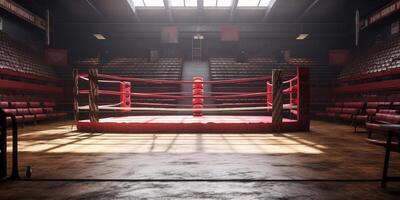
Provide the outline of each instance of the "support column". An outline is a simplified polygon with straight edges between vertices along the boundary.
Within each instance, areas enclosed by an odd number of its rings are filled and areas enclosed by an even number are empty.
[[[131,83],[129,82],[121,82],[120,85],[120,92],[124,94],[121,94],[120,96],[120,100],[121,104],[120,106],[121,108],[125,108],[127,109],[122,109],[122,112],[130,112],[131,102]]]
[[[272,99],[273,103],[272,108],[272,125],[274,130],[280,132],[283,118],[283,90],[282,71],[280,70],[273,70],[272,73],[272,91],[273,95]]]
[[[15,116],[13,115],[11,115],[12,125],[12,168],[11,179],[16,180],[20,179],[18,167],[18,131],[17,120]]]
[[[98,73],[98,69],[92,68],[93,69],[89,69],[89,118],[91,123],[95,122],[99,122],[99,118],[98,114],[99,110],[98,105],[98,76],[97,78]]]
[[[309,131],[310,129],[310,117],[309,113],[310,107],[309,108],[310,100],[310,95],[309,74],[309,68],[305,67],[298,67],[297,69],[298,79],[297,100],[298,111],[297,118],[300,128],[301,131]]]

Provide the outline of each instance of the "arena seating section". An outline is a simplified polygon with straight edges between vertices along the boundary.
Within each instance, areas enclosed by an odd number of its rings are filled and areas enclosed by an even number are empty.
[[[262,76],[270,76],[273,69],[281,69],[285,71],[285,73],[290,73],[295,74],[297,67],[302,66],[310,67],[311,104],[311,108],[315,110],[326,106],[326,102],[330,102],[332,91],[330,90],[335,82],[338,71],[330,69],[327,65],[321,64],[320,62],[309,59],[301,58],[293,58],[286,62],[280,62],[273,58],[250,58],[244,63],[237,62],[236,58],[210,58],[209,61],[211,80],[218,80],[235,79]],[[226,92],[230,91],[234,92],[238,91],[259,92],[266,92],[266,82],[261,82],[257,84],[233,85],[235,86],[217,85],[211,89],[216,92]],[[265,98],[256,98],[254,99],[216,99],[220,103],[230,103],[253,102],[265,102]]]
[[[55,71],[50,67],[43,63],[43,58],[39,55],[34,53],[30,48],[20,44],[12,39],[4,33],[0,33],[0,67],[2,74],[9,72],[10,74],[16,74],[12,72],[18,72],[23,76],[30,77],[44,77],[48,79],[55,79],[56,75]]]
[[[353,93],[370,93],[374,92],[378,96],[377,99],[385,98],[386,99],[388,95],[392,95],[391,100],[395,101],[400,98],[400,94],[397,92],[400,88],[400,36],[397,36],[385,42],[381,42],[372,46],[360,48],[359,52],[354,53],[355,57],[351,63],[343,68],[338,78],[336,91],[341,99],[345,98],[350,99],[354,97]],[[381,92],[383,94],[377,94],[377,92]]]
[[[111,75],[150,79],[173,80],[177,81],[182,79],[182,68],[183,62],[181,58],[160,58],[158,62],[150,62],[145,58],[124,58],[113,58],[103,64],[96,58],[90,58],[80,59],[74,63],[74,67],[82,72],[87,72],[88,69],[92,67],[97,67],[100,73]],[[181,90],[180,85],[173,84],[175,85],[164,84],[162,85],[154,84],[132,83],[132,89],[136,92],[180,92]],[[139,98],[135,98],[134,103],[176,103],[176,99]],[[114,103],[119,102],[119,97],[115,97],[105,96],[102,100],[108,103]],[[119,91],[119,85],[114,84],[102,84],[100,87]]]
[[[399,73],[400,69],[400,38],[398,36],[384,43],[375,45],[371,48],[366,48],[362,52],[358,52],[354,59],[354,61],[343,69],[339,76],[339,80],[345,81],[357,78],[365,78],[366,75],[371,77],[375,77],[380,76],[387,74],[394,74]]]
[[[399,124],[400,112],[400,50],[400,37],[397,36],[387,41],[375,44],[368,48],[364,48],[359,52],[355,53],[355,58],[349,65],[344,67],[340,73],[338,78],[336,87],[334,90],[335,94],[335,98],[331,104],[324,111],[315,113],[317,117],[327,119],[333,121],[338,121],[352,123],[355,128],[355,132],[357,126],[365,126],[369,130],[370,134],[375,131],[379,131],[379,124],[386,123],[394,123]]]
[[[4,33],[0,33],[0,74],[1,78],[0,91],[0,108],[9,113],[15,114],[19,123],[24,124],[28,122],[35,122],[53,119],[58,119],[65,118],[68,113],[56,111],[56,95],[60,96],[57,92],[63,90],[57,87],[57,79],[56,72],[50,67],[43,63],[43,59],[40,54],[28,47],[17,42]]]

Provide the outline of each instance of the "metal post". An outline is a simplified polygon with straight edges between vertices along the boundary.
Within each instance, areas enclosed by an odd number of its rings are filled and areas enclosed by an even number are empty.
[[[78,127],[79,117],[79,100],[78,102],[79,94],[79,71],[76,69],[73,70],[73,75],[74,85],[73,92],[74,110],[74,117],[75,123]]]
[[[388,175],[388,171],[389,165],[390,155],[392,140],[393,135],[392,131],[389,131],[387,137],[387,139],[385,149],[385,155],[383,171],[382,176],[381,187],[384,188],[386,187]]]
[[[275,131],[279,131],[280,133],[283,116],[283,90],[282,71],[280,70],[273,70],[272,73],[272,83],[273,83],[272,87],[273,91],[272,90],[273,95],[272,114],[272,125]]]
[[[50,11],[48,7],[46,10],[46,23],[47,21],[46,26],[46,45],[49,46],[50,46]]]
[[[19,177],[18,164],[18,129],[16,117],[13,115],[11,115],[12,123],[12,145],[13,149],[12,154],[13,155],[12,160],[12,170],[11,179],[15,179],[14,180],[21,178]]]
[[[6,115],[4,111],[0,109],[0,119],[1,123],[0,132],[0,179],[3,179],[7,177],[7,135],[6,137],[7,129],[7,122]]]

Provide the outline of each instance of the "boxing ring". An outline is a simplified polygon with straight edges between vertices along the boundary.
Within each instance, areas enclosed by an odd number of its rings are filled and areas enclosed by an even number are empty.
[[[93,68],[86,75],[74,69],[74,116],[78,131],[86,132],[131,133],[252,133],[308,131],[310,122],[309,113],[309,70],[305,67],[298,67],[296,74],[286,74],[281,70],[272,70],[272,76],[258,77],[232,80],[206,81],[201,76],[193,77],[193,81],[181,81],[146,79],[100,74],[97,69]],[[264,92],[231,91],[227,92],[208,92],[203,90],[206,84],[213,85],[225,85],[229,86],[242,85],[261,85],[265,88]],[[143,85],[173,85],[180,86],[184,84],[192,84],[192,92],[135,92]],[[155,98],[160,99],[189,100],[191,104],[174,103],[135,102],[139,98]],[[207,100],[224,99],[242,99],[251,100],[251,98],[262,98],[264,102],[216,103],[206,103]],[[117,85],[119,91],[101,89],[99,84]],[[112,103],[100,101],[102,96],[112,96],[120,100]],[[88,98],[86,105],[81,102],[82,95]],[[88,89],[81,89],[82,81],[87,85]],[[240,114],[244,112],[254,112],[258,115]],[[87,119],[81,119],[82,113],[88,114]]]

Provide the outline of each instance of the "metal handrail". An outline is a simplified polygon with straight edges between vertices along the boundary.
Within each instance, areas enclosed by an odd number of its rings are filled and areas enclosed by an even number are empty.
[[[20,179],[18,168],[18,129],[16,117],[15,115],[9,113],[5,113],[1,108],[0,110],[1,124],[1,130],[2,134],[0,140],[4,140],[0,142],[1,144],[1,149],[2,153],[4,153],[2,158],[2,171],[0,175],[3,180],[9,178],[14,180],[19,179]],[[12,172],[10,177],[7,177],[7,117],[10,117],[12,122],[12,149],[13,147],[12,156]]]

